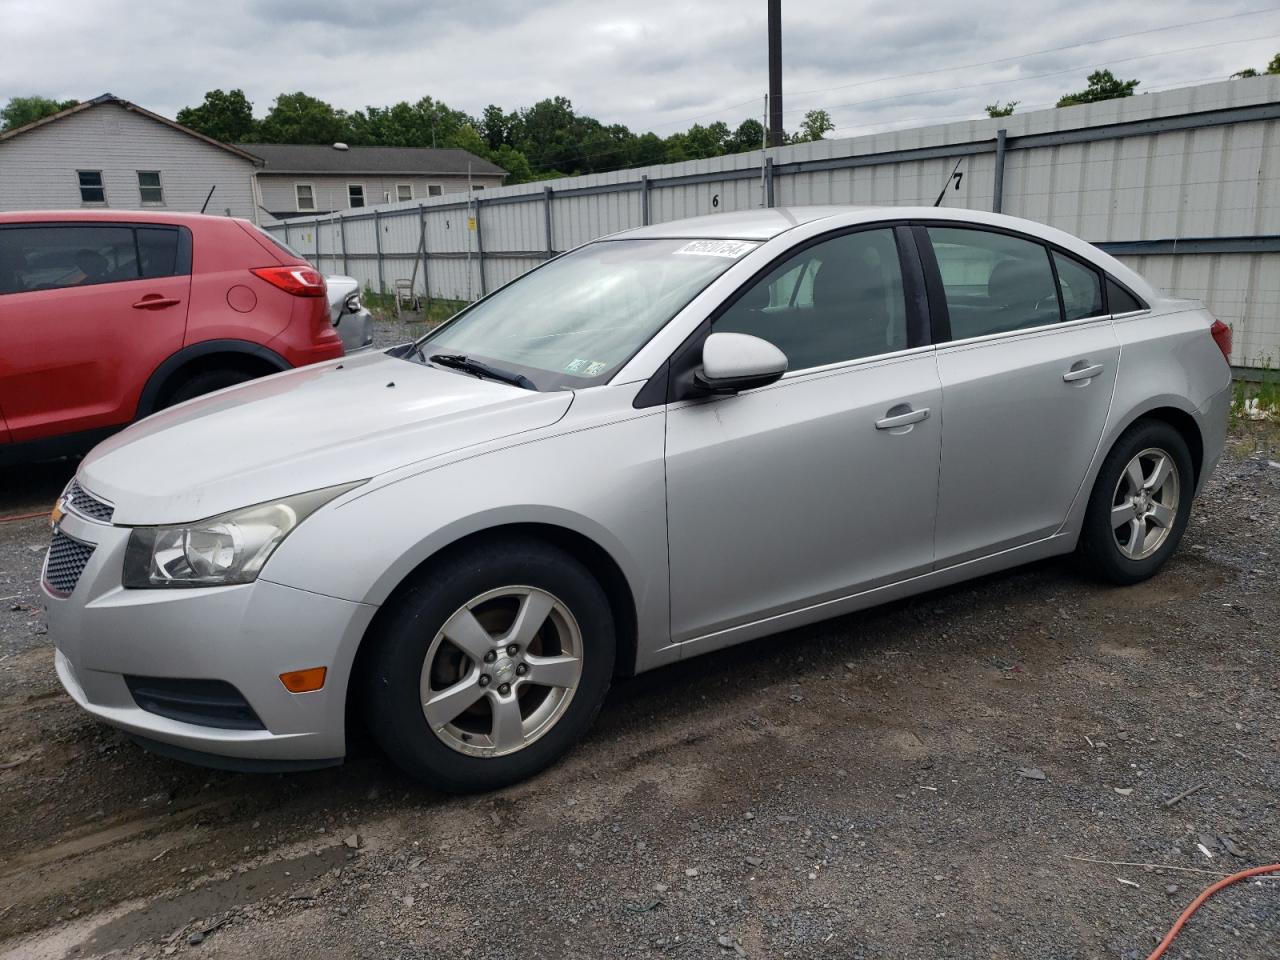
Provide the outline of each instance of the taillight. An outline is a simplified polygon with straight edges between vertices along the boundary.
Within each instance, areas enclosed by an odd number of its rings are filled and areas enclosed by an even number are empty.
[[[1231,328],[1220,320],[1214,320],[1210,329],[1211,335],[1224,357],[1229,360],[1233,344],[1232,332]]]
[[[257,268],[250,270],[253,274],[291,295],[303,297],[323,297],[326,293],[326,283],[323,276],[317,270],[305,265],[289,265]]]

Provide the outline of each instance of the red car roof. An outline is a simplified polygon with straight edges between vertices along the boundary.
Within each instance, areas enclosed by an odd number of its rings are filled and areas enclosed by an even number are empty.
[[[213,221],[225,222],[230,219],[242,219],[188,212],[123,210],[95,208],[74,210],[47,210],[0,212],[0,224],[18,224],[38,222],[65,222],[69,221],[92,222],[125,222],[179,224],[193,227],[201,223]]]

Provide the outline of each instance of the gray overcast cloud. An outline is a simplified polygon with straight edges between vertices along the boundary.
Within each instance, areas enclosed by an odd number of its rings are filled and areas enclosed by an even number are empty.
[[[766,83],[765,0],[648,0],[642,4],[576,0],[465,2],[461,0],[225,0],[201,5],[118,0],[0,0],[0,99],[29,94],[85,99],[109,91],[169,117],[213,88],[243,88],[261,117],[278,93],[302,90],[348,110],[429,95],[476,115],[490,102],[511,110],[557,94],[569,97],[579,112],[665,135],[697,122],[759,116]],[[1118,76],[1141,79],[1140,93],[1223,78],[1247,66],[1261,70],[1280,48],[1280,8],[1251,2],[1122,2],[1103,0],[889,4],[864,0],[787,0],[783,5],[785,125],[794,130],[808,108],[826,107],[837,124],[836,136],[982,115],[985,103],[1018,99],[1024,110],[1050,105],[1064,92],[1083,88],[1085,75],[1100,64],[1110,66]],[[996,63],[1001,58],[1234,14],[1246,14]]]

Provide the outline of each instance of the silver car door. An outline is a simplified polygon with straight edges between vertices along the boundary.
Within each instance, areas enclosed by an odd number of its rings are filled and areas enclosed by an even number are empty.
[[[1097,451],[1114,390],[1121,351],[1110,320],[1103,308],[1100,276],[1090,267],[1027,237],[962,226],[932,225],[915,230],[931,285],[935,325],[949,331],[950,343],[938,342],[937,357],[946,412],[943,440],[936,543],[937,565],[941,567],[1047,537],[1060,528]]]
[[[932,348],[923,345],[923,284],[912,246],[908,250],[906,285],[897,243],[912,244],[908,228],[879,227],[821,239],[794,253],[748,286],[710,324],[710,330],[752,334],[770,340],[788,355],[790,372],[775,384],[727,397],[676,402],[668,410],[666,459],[673,643],[678,642],[929,570],[931,566],[940,440],[940,388]]]

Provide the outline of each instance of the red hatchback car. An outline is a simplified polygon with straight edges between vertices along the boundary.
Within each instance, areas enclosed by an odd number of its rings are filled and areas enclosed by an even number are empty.
[[[0,213],[0,463],[32,460],[82,451],[115,430],[164,407],[256,377],[343,355],[343,347],[330,319],[324,278],[302,259],[248,221],[204,215],[113,211]]]

